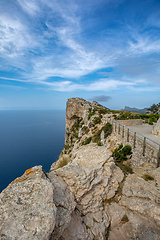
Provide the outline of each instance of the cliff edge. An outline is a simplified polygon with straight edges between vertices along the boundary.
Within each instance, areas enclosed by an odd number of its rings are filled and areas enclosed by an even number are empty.
[[[66,111],[66,124],[65,145],[58,161],[52,165],[49,173],[45,173],[40,165],[27,170],[21,177],[14,180],[0,195],[0,239],[7,240],[23,239],[66,240],[99,240],[108,239],[112,240],[143,239],[159,239],[160,233],[160,168],[155,168],[151,165],[143,164],[143,166],[133,169],[134,173],[131,174],[125,171],[118,166],[112,156],[112,152],[120,143],[112,131],[112,126],[107,120],[112,116],[111,112],[104,107],[95,102],[91,103],[79,98],[68,99]],[[143,179],[146,173],[151,175],[153,179]]]

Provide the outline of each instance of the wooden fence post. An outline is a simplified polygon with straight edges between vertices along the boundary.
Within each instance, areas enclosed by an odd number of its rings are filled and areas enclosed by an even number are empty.
[[[146,144],[146,137],[144,137],[143,146],[143,156],[145,156],[145,152]]]
[[[127,142],[129,142],[129,128],[127,131]]]
[[[159,144],[159,148],[157,156],[157,167],[159,167],[160,165],[160,146]]]
[[[133,146],[135,149],[136,145],[136,132],[134,132],[134,142]]]

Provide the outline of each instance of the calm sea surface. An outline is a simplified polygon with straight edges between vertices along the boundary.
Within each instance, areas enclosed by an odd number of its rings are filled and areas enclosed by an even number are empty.
[[[36,165],[42,165],[44,170],[48,172],[52,163],[56,161],[63,148],[64,144],[65,126],[65,111],[61,111],[47,110],[41,111],[38,110],[34,111],[0,111],[0,192],[12,181],[16,178],[22,175],[24,171]]]

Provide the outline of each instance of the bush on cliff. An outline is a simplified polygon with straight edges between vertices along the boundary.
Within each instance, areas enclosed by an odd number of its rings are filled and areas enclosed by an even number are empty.
[[[103,130],[104,132],[104,138],[107,138],[112,132],[112,126],[108,121],[107,124],[99,130],[98,130],[94,136],[93,135],[92,141],[97,143],[97,142],[101,141],[101,134]]]
[[[108,121],[107,123],[103,128],[102,130],[104,131],[104,138],[108,137],[112,132],[112,126]]]
[[[95,117],[93,121],[95,123],[93,124],[97,124],[101,123],[101,118],[99,117]]]
[[[86,145],[90,143],[92,139],[90,136],[89,138],[87,138],[83,143],[82,141],[82,145]]]
[[[132,157],[132,147],[129,145],[125,145],[127,146],[123,147],[123,144],[120,144],[118,148],[115,149],[112,155],[115,161],[115,164],[123,171],[125,175],[129,173],[132,174],[133,172],[132,168],[127,164],[125,163],[124,165],[124,161],[127,160],[127,159]]]
[[[129,155],[130,157],[132,153],[132,149],[130,145],[125,145],[127,146],[123,147],[123,144],[120,144],[118,148],[115,149],[112,155],[115,161],[120,162],[125,161],[123,160],[127,160],[127,158]]]
[[[59,159],[57,168],[60,168],[68,164],[68,157],[67,156],[63,156],[61,157],[63,158]]]

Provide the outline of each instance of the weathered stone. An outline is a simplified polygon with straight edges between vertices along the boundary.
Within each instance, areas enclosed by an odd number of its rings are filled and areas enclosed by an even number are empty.
[[[120,206],[116,203],[113,202],[111,205],[106,206],[106,210],[111,220],[111,224],[109,234],[109,240],[117,240],[117,235],[119,240],[128,240],[132,239],[139,240],[152,240],[150,239],[158,240],[160,235],[160,229],[156,227],[156,226],[150,219],[138,214],[135,212],[131,211],[124,207]]]
[[[159,118],[156,124],[153,125],[153,128],[152,133],[155,135],[160,135],[160,118]]]
[[[77,239],[86,240],[90,240],[94,239],[94,235],[91,232],[88,226],[84,224],[81,217],[77,212],[73,212],[70,224],[69,225],[65,230],[62,235],[61,239],[64,240],[73,240]]]
[[[0,195],[0,239],[8,240],[17,239],[31,239],[29,240],[49,239],[54,229],[55,225],[56,211],[56,207],[53,201],[53,191],[54,189],[52,183],[48,179],[44,173],[41,166],[36,166],[26,171],[23,175],[12,182]]]
[[[56,219],[56,223],[54,231],[52,235],[52,240],[55,239],[55,240],[59,238],[62,234],[64,230],[65,229],[66,229],[69,224],[71,220],[71,215],[75,208],[76,204],[75,200],[74,202],[74,197],[73,195],[68,188],[67,184],[65,183],[61,177],[56,175],[54,171],[53,171],[49,173],[48,176],[52,183],[54,187],[54,192],[53,199],[55,204],[57,208]]]
[[[137,177],[133,174],[133,175],[128,176],[124,184],[124,186],[122,192],[123,195],[120,204],[124,206],[133,211],[135,211],[154,220],[156,224],[160,227],[160,193],[155,186],[152,181],[149,182],[144,180],[143,178]]]

